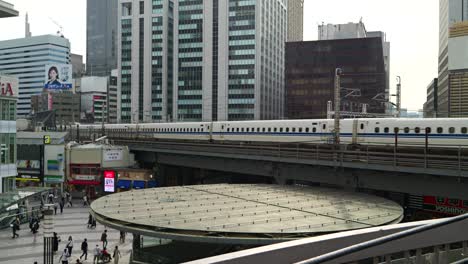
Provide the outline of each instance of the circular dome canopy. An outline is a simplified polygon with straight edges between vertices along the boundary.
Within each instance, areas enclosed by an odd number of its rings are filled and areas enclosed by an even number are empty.
[[[215,184],[156,188],[117,193],[100,198],[91,204],[91,209],[99,221],[121,230],[153,236],[180,240],[206,242],[223,239],[227,243],[241,242],[246,243],[267,243],[267,241],[281,241],[329,233],[377,226],[400,222],[403,216],[403,208],[396,203],[383,198],[364,194],[320,187],[267,185],[263,184]]]

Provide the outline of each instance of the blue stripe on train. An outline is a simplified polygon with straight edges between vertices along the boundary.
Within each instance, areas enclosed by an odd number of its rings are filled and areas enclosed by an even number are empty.
[[[288,132],[289,133],[281,132],[218,132],[213,132],[212,135],[233,135],[237,136],[250,135],[261,136],[259,135],[270,136],[334,136],[334,133],[310,133]],[[460,139],[468,139],[468,134],[428,134],[429,138]],[[172,135],[176,134],[193,135],[209,135],[209,132],[152,132],[140,131],[139,134],[168,134]],[[391,138],[395,138],[395,133],[359,133],[358,136],[361,137],[368,137]],[[398,134],[398,138],[418,138],[425,139],[425,133],[419,134],[411,134]],[[341,133],[340,136],[345,137],[352,137],[352,133]],[[125,132],[128,133],[137,133],[135,132]]]

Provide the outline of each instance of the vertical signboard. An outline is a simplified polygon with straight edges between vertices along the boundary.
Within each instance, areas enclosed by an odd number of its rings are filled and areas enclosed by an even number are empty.
[[[115,192],[115,171],[105,170],[104,173],[104,192]]]

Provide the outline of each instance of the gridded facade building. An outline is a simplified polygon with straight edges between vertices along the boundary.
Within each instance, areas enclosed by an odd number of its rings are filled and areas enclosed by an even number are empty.
[[[191,121],[273,119],[280,118],[284,110],[284,51],[287,28],[287,0],[184,0],[174,1],[170,0],[136,1],[123,0],[119,7],[119,65],[121,97],[120,114],[123,122],[178,121]]]
[[[111,70],[117,68],[117,8],[119,0],[87,0],[87,53],[86,59],[87,75],[92,76],[110,76]]]
[[[44,84],[46,81],[45,67],[49,64],[70,64],[70,44],[68,40],[62,37],[50,35],[44,35],[25,38],[2,41],[0,41],[0,73],[11,75],[19,78],[19,96],[17,104],[17,115],[24,117],[31,113],[31,95],[40,94],[43,90]]]
[[[288,0],[288,30],[287,35],[288,33],[287,41],[289,42],[298,41],[302,41],[303,39],[303,20],[304,4],[304,0]]]
[[[468,44],[468,1],[464,0],[439,0],[439,36],[438,99],[437,117],[468,117],[468,105],[467,101],[468,97],[468,53],[465,48]]]
[[[16,103],[18,92],[18,78],[7,76],[0,76],[0,193],[10,191],[15,188],[15,178],[17,174],[16,159]]]
[[[432,118],[432,117],[436,118],[438,113],[438,79],[434,78],[428,86],[427,89],[427,100],[425,104],[424,105],[424,117],[427,118]]]
[[[381,38],[360,38],[356,39],[331,40],[300,42],[290,42],[286,44],[286,80],[287,102],[287,118],[292,119],[319,119],[327,117],[327,101],[334,101],[334,84],[335,68],[343,69],[343,74],[341,78],[342,94],[341,111],[361,112],[363,104],[368,104],[367,112],[385,114],[385,101],[377,100],[377,95],[385,93],[386,83],[386,76]]]

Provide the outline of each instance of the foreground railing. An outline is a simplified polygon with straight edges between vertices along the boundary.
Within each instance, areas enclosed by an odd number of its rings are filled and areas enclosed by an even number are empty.
[[[189,263],[220,263],[227,264],[234,263],[238,264],[247,263],[347,263],[449,263],[466,258],[468,251],[468,236],[466,232],[468,228],[468,214],[461,216],[438,220],[423,221],[350,231],[276,244],[194,261]]]

